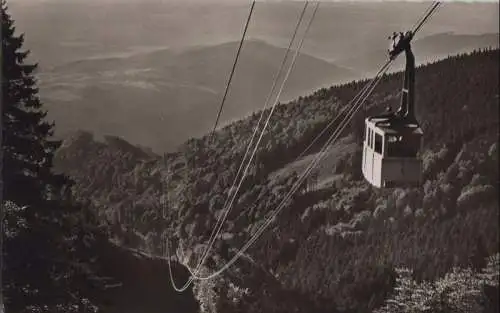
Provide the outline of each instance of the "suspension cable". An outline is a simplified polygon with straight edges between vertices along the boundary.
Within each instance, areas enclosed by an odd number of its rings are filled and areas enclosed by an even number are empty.
[[[259,119],[249,142],[244,156],[241,162],[238,170],[223,206],[223,209],[226,213],[220,215],[209,239],[208,247],[197,265],[196,270],[197,271],[204,261],[210,250],[216,238],[220,233],[222,225],[226,219],[231,208],[228,204],[230,196],[235,186],[242,169],[243,169],[245,161],[249,152],[254,139],[257,132],[266,109],[277,84],[279,77],[285,65],[290,51],[302,21],[308,5],[308,1],[307,1],[301,13],[288,47],[280,67],[275,77],[270,91],[267,97]],[[261,131],[264,132],[265,128]]]
[[[434,1],[426,10],[423,15],[412,27],[412,33],[416,33],[427,19],[435,13],[435,9],[441,4],[439,1]],[[301,153],[296,159],[299,159],[305,155],[306,153],[329,128],[335,123],[337,119],[341,116],[342,112],[341,112],[332,120],[330,122],[313,140]],[[379,75],[382,69],[374,76],[376,77]],[[368,88],[368,84],[363,88]]]
[[[292,38],[280,68],[276,76],[272,87],[265,104],[266,108],[273,92],[278,79],[285,64],[289,52],[294,41],[299,27],[302,22],[309,1],[307,1],[301,13]],[[224,221],[226,219],[231,207],[229,205],[224,215],[219,216],[218,225],[213,229],[208,247],[199,262],[195,271],[197,273],[202,264],[205,260],[218,234],[219,234]],[[281,86],[281,88],[277,96],[278,99],[288,78],[294,63],[295,63],[300,47],[295,54],[290,67]],[[277,103],[277,99],[269,115],[256,146],[256,148],[262,138],[262,134],[264,133],[270,118]],[[192,276],[184,285],[183,287],[179,288],[173,284],[175,290],[180,291],[186,290],[192,282],[193,278]],[[247,152],[241,163],[239,173],[240,172],[247,154],[250,149],[250,146],[253,140],[252,138],[247,148]],[[257,131],[264,112],[262,111],[260,120],[254,131],[254,137]],[[244,175],[241,179],[244,179],[249,166],[246,167]],[[300,45],[301,46],[306,35],[307,31],[306,31]],[[252,159],[249,159],[248,164],[251,164]],[[255,148],[251,158],[255,155]],[[239,190],[240,184],[236,191]],[[226,208],[227,201],[224,205]],[[169,247],[167,247],[167,251],[169,251]],[[223,218],[221,223],[221,217]],[[314,18],[313,14],[312,20]],[[234,187],[234,182],[232,188]],[[235,179],[236,182],[237,177]]]
[[[209,138],[209,145],[213,138],[222,112],[232,79],[237,65],[240,54],[244,41],[254,8],[255,4],[255,0],[254,0],[251,5],[250,11],[246,22],[236,55],[230,74],[221,103],[216,119],[213,129]]]
[[[417,21],[415,22],[411,28],[412,29],[416,29],[418,24],[420,24],[423,20],[424,17],[428,15],[435,3],[434,0],[427,8]]]
[[[224,205],[223,208],[226,208],[229,197],[232,191],[236,184],[237,179],[243,168],[243,164],[246,159],[248,154],[250,151],[250,147],[256,134],[258,130],[266,109],[268,105],[272,95],[275,89],[278,79],[281,74],[289,54],[292,45],[294,41],[305,12],[309,1],[306,1],[305,5],[303,9],[299,18],[299,22],[297,24],[295,28],[294,33],[288,47],[284,59],[283,57],[282,63],[279,70],[274,78],[272,87],[265,101],[265,103],[256,126],[255,127],[252,135],[243,158],[236,175],[232,185],[229,190],[228,196]]]
[[[368,93],[361,102],[355,104],[354,110],[351,109],[348,115],[351,117],[347,118],[347,117],[343,119],[344,125],[340,126],[340,131],[335,131],[327,142],[321,150],[319,157],[316,157],[298,181],[302,181],[301,179],[306,177],[313,168],[320,160],[328,149],[329,145],[339,136],[341,131],[347,126],[349,122],[362,105],[366,99],[367,99],[380,80],[381,76],[373,85]],[[280,212],[283,207],[284,206],[280,205],[271,215],[263,226],[261,226],[244,247],[239,251],[243,252],[255,242],[255,241],[270,223],[275,216]],[[412,33],[416,33],[431,15],[440,4],[438,0],[433,6],[431,10],[425,16],[417,27]],[[288,193],[288,194],[282,202],[282,204],[285,204],[291,194],[296,191],[301,184],[296,183],[294,187],[292,187],[292,191]],[[382,69],[378,72],[384,74],[388,69],[393,60],[389,60],[382,68]],[[220,270],[215,273],[222,273]],[[230,261],[225,265],[229,265]],[[200,279],[205,279],[203,278],[197,278]],[[293,188],[296,186],[297,188]],[[362,89],[366,90],[365,88]]]
[[[297,190],[304,179],[317,164],[328,150],[330,146],[340,135],[342,131],[348,124],[356,112],[358,111],[380,81],[382,77],[382,75],[375,80],[375,78],[370,82],[374,82],[368,92],[368,88],[363,88],[361,93],[365,92],[363,99],[361,101],[357,101],[343,120],[335,132],[331,135],[329,139],[323,146],[319,154],[311,163],[301,176],[281,203],[271,214],[264,223],[255,233],[247,243],[237,252],[235,256],[220,269],[212,274],[205,277],[201,277],[191,272],[193,278],[201,280],[207,280],[216,277],[226,270],[240,258],[245,251],[249,249],[252,245],[284,207],[284,206],[292,194]],[[418,31],[439,4],[439,1],[433,8],[424,18],[413,33]],[[388,70],[392,60],[389,60],[382,68],[379,72],[383,74]],[[170,265],[169,244],[168,240],[166,241],[167,247],[168,261]]]
[[[366,85],[361,92],[356,95],[355,98],[359,98],[360,96],[361,95],[366,95],[365,97],[365,99],[369,96],[367,95],[366,94],[366,91],[371,85],[370,92],[376,87],[373,85],[373,80],[376,78],[374,78],[367,84]],[[349,115],[353,116],[352,115],[354,108],[351,108],[346,116],[341,123],[341,124],[344,123],[345,125],[345,122],[348,118]],[[171,259],[170,255],[167,257],[160,257],[160,258],[169,260]],[[380,72],[382,72],[383,69],[385,73],[385,68],[382,68]],[[326,144],[327,145],[331,144],[331,140]],[[189,269],[192,274],[194,272],[188,268],[188,271]],[[148,254],[149,256],[153,256],[154,255]],[[375,85],[378,83],[379,82],[375,82]],[[154,257],[158,257],[160,256],[156,256]],[[323,149],[325,147],[324,145]],[[321,150],[324,151],[324,149]]]
[[[369,88],[370,84],[371,83],[367,83],[361,90],[350,102],[347,106],[343,107],[341,111],[337,114],[335,118],[330,121],[323,129],[313,140],[299,155],[296,159],[297,160],[304,156],[307,152],[321,137],[342,115],[352,103],[354,103],[355,99],[362,94],[365,90]],[[383,66],[376,74],[374,78],[378,77],[382,72],[384,68]]]
[[[231,70],[225,89],[224,93],[219,109],[214,126],[209,137],[208,142],[210,144],[214,137],[224,105],[227,97],[228,93],[232,80],[239,58],[242,48],[246,35],[251,19],[254,9],[256,0],[254,0],[251,5],[250,11],[247,18],[244,28],[243,32]],[[199,174],[198,172],[197,178],[199,178]]]
[[[237,51],[232,67],[228,80],[226,84],[224,93],[219,109],[214,126],[212,130],[208,139],[209,146],[214,137],[219,121],[222,112],[229,90],[236,68],[242,48],[246,35],[250,22],[255,5],[255,0],[252,3],[244,28],[240,42]],[[198,180],[200,173],[198,172],[195,180]]]
[[[354,107],[350,109],[349,115],[344,118],[342,122],[343,124],[341,128],[340,126],[325,144],[318,155],[311,163],[302,174],[301,176],[278,206],[277,208],[272,211],[270,215],[242,248],[238,251],[234,257],[218,270],[211,274],[205,277],[198,276],[191,272],[191,274],[195,279],[202,280],[209,280],[216,277],[224,272],[242,256],[262,234],[268,226],[272,223],[274,219],[281,211],[283,209],[293,193],[297,191],[304,180],[321,159],[328,150],[333,142],[340,136],[341,132],[348,124],[351,118],[366,100],[377,84],[381,80],[380,76],[372,85],[369,91],[366,88],[364,98],[360,101],[358,100]],[[386,66],[386,70],[390,67]],[[168,250],[168,242],[167,244],[167,252]]]
[[[436,9],[441,3],[440,1],[435,1],[430,11],[426,14],[422,20],[418,25],[412,32],[413,34],[417,32],[428,19],[433,13]]]
[[[234,74],[236,69],[236,65],[238,64],[239,57],[241,53],[242,47],[245,40],[247,31],[252,17],[256,1],[254,0],[251,5],[250,9],[244,28],[240,42],[237,51],[232,67],[228,80],[226,84],[224,93],[214,125],[209,137],[208,142],[210,144],[214,137],[224,105],[227,97],[232,80]],[[196,180],[198,180],[200,173],[196,176]]]
[[[361,101],[358,101],[343,120],[339,127],[324,145],[317,157],[314,159],[276,209],[272,211],[271,215],[249,240],[236,254],[233,258],[220,269],[212,274],[205,277],[201,277],[197,275],[193,275],[196,279],[203,280],[207,280],[218,276],[226,270],[239,259],[245,251],[253,245],[253,244],[273,220],[276,215],[282,210],[291,196],[300,186],[303,181],[322,158],[329,148],[330,144],[334,142],[340,135],[342,130],[346,127],[352,118],[369,96],[381,79],[381,75],[372,85],[368,92]],[[386,62],[379,72],[383,74],[388,70],[392,60]],[[424,18],[417,28],[417,32],[423,24],[434,10],[437,4]],[[363,88],[364,92],[368,89]]]
[[[317,2],[315,9],[304,34],[302,38],[298,48],[295,53],[291,67],[289,68],[284,81],[281,86],[279,92],[277,96],[274,104],[264,126],[264,128],[257,142],[253,152],[242,177],[238,186],[229,205],[231,206],[234,201],[237,194],[246,176],[247,172],[254,157],[257,151],[258,146],[263,137],[264,132],[268,125],[273,112],[278,102],[280,96],[283,90],[285,84],[295,64],[298,55],[306,37],[316,13],[319,6],[319,2]]]
[[[286,82],[291,72],[296,61],[296,59],[303,44],[304,40],[313,21],[319,5],[319,2],[318,2],[304,34],[298,48],[295,53],[292,63],[281,86],[278,94],[272,108],[264,125],[263,129],[255,146],[251,156],[244,171],[239,183],[228,205],[228,207],[225,213],[225,217],[226,219],[232,207],[238,193],[240,189],[250,167],[252,161],[256,154],[259,144],[262,139],[271,117],[277,104],[279,100],[279,97],[282,92]],[[220,223],[218,231],[220,232],[222,225]]]

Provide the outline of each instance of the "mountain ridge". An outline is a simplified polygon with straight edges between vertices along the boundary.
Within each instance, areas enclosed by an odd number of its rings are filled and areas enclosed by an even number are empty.
[[[236,50],[236,42],[173,53],[168,49],[126,58],[108,58],[97,60],[81,60],[56,69],[51,77],[44,76],[42,82],[42,95],[49,108],[49,117],[58,122],[60,135],[78,128],[94,131],[99,136],[106,134],[123,137],[132,142],[148,146],[158,153],[173,149],[184,140],[207,132],[211,127],[220,103],[225,86]],[[261,108],[268,93],[272,80],[285,53],[285,49],[267,44],[263,41],[254,40],[245,42],[221,119],[222,124],[249,114]],[[326,82],[333,83],[357,76],[350,71],[305,54],[299,54],[297,63],[282,94],[281,101],[293,98],[310,91]],[[293,51],[288,57],[289,65]]]

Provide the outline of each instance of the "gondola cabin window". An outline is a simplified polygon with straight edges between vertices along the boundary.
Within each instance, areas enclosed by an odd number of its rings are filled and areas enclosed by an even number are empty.
[[[374,147],[374,133],[372,129],[370,129],[370,147],[373,151]]]
[[[371,130],[368,128],[366,128],[366,144],[370,149],[371,147]]]
[[[375,133],[375,142],[374,151],[377,153],[382,154],[383,150],[383,137],[379,134]]]
[[[365,145],[370,145],[368,144],[369,142],[369,128],[365,128],[364,137],[364,142],[367,144]]]
[[[404,136],[398,135],[399,136],[392,135],[388,135],[386,140],[387,144],[387,157],[393,157],[402,158],[400,157],[409,158],[416,158],[419,150],[420,145],[421,137],[417,135],[408,135]]]
[[[387,135],[387,141],[386,139],[387,145],[387,156],[390,157],[399,157],[401,156],[402,144],[402,136]]]

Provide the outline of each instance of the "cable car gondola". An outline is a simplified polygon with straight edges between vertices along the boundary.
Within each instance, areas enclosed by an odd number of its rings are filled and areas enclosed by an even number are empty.
[[[414,88],[415,82],[415,62],[410,43],[413,37],[412,31],[405,34],[401,33],[395,33],[388,39],[392,39],[389,56],[392,61],[404,50],[406,57],[406,64],[404,82],[400,107],[397,112],[367,117],[365,121],[365,128],[363,148],[362,171],[365,178],[370,184],[378,188],[388,188],[420,185],[422,173],[422,161],[419,155],[423,145],[423,132],[415,116]]]

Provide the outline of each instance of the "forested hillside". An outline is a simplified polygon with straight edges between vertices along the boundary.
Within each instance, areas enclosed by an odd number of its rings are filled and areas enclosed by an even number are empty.
[[[195,292],[205,312],[419,312],[424,312],[426,306],[436,312],[480,312],[496,312],[498,300],[498,199],[498,65],[499,49],[460,55],[418,68],[416,73],[417,111],[424,133],[424,184],[419,188],[384,190],[373,189],[362,179],[360,146],[364,116],[383,110],[388,105],[398,106],[403,74],[385,75],[366,105],[320,165],[288,203],[276,220],[240,261],[216,280],[196,283]],[[167,155],[165,165],[159,156],[147,153],[117,138],[108,137],[105,142],[96,142],[89,133],[79,133],[67,140],[56,156],[55,166],[75,179],[74,195],[111,226],[114,238],[124,245],[163,255],[162,237],[174,238],[184,257],[180,260],[194,266],[222,208],[260,112],[228,126],[216,132],[216,140],[209,145],[208,137],[190,140],[180,147],[178,152]],[[295,160],[309,143],[367,81],[361,81],[319,90],[313,94],[278,106],[229,216],[215,250],[203,270],[207,274],[217,269],[239,249],[271,210],[277,206],[325,140],[326,136],[302,159]]]

